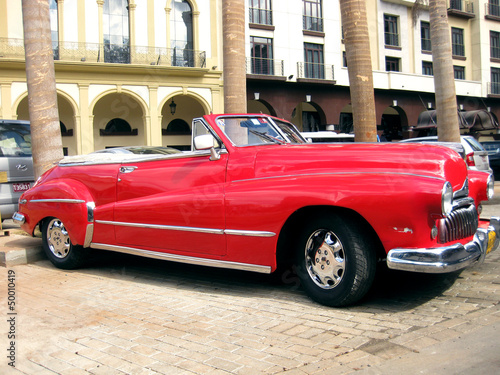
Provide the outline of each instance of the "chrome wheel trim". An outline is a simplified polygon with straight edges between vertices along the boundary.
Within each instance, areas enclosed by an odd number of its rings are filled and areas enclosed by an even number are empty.
[[[327,290],[335,288],[341,282],[344,275],[346,267],[344,247],[339,239],[333,232],[323,229],[314,232],[309,238],[306,244],[305,253],[305,266],[310,277],[317,286],[323,289]]]
[[[52,254],[59,259],[63,259],[67,257],[69,253],[71,244],[69,236],[67,231],[62,222],[58,219],[52,219],[49,223],[47,227],[47,231],[46,235],[47,245]]]

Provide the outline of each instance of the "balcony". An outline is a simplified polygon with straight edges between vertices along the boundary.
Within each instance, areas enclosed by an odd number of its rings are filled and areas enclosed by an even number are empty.
[[[271,27],[273,29],[272,11],[264,9],[256,8],[249,8],[249,22],[251,25],[251,27],[257,28],[261,27],[263,28],[267,28]]]
[[[467,0],[448,0],[448,15],[456,16],[457,17],[470,19],[475,17],[474,10],[474,5],[471,1]]]
[[[253,76],[249,78],[259,78],[271,80],[276,79],[281,80],[285,80],[284,73],[284,61],[275,59],[263,58],[252,57],[250,58],[246,58],[246,74]]]
[[[320,63],[298,62],[297,65],[297,82],[310,82],[335,83],[334,76],[334,65],[328,65]]]
[[[323,36],[324,35],[323,18],[317,17],[308,16],[304,15],[303,18],[303,26],[304,34]]]
[[[198,51],[187,49],[165,48],[138,46],[119,45],[90,43],[62,42],[53,46],[55,60],[88,63],[108,63],[123,64],[156,65],[175,67],[206,68],[206,53],[203,51]],[[24,39],[14,39],[0,38],[0,59],[4,58],[25,59],[24,48]]]
[[[490,3],[486,3],[488,4],[485,4],[485,18],[491,20],[500,21],[500,6],[495,4]]]
[[[500,98],[500,82],[489,82],[488,85],[488,96],[491,97]]]

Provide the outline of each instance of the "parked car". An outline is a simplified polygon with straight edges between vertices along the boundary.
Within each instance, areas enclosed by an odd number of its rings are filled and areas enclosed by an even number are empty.
[[[483,141],[485,142],[481,142],[481,144],[488,153],[489,163],[491,168],[496,170],[500,169],[500,141]]]
[[[22,193],[30,188],[34,182],[34,177],[31,147],[31,139],[29,121],[11,120],[0,120],[0,214],[2,220],[10,219],[14,213],[18,208],[18,200]]]
[[[474,137],[470,136],[461,136],[461,144],[464,149],[466,162],[469,169],[481,171],[485,171],[491,174],[493,172],[490,166],[488,155],[488,152],[484,148]],[[438,136],[431,136],[429,137],[423,137],[406,139],[400,142],[438,142]],[[453,143],[449,143],[450,147],[455,147]],[[449,144],[443,142],[442,145],[447,145]]]
[[[289,122],[267,115],[208,115],[192,120],[192,151],[166,155],[137,155],[97,154],[66,158],[40,178],[34,187],[21,196],[19,211],[13,217],[27,233],[32,234],[37,226],[41,228],[44,250],[51,262],[62,269],[71,269],[83,265],[91,248],[193,264],[267,273],[294,266],[303,288],[314,301],[330,306],[343,306],[361,300],[374,281],[377,260],[383,259],[391,269],[431,273],[452,272],[483,261],[487,253],[499,247],[500,217],[481,220],[478,213],[480,203],[493,197],[494,183],[492,175],[468,169],[463,159],[452,149],[421,144],[373,143],[309,144]]]
[[[124,154],[164,154],[162,155],[180,153],[181,151],[177,149],[169,147],[153,146],[124,146],[122,147],[112,147],[101,150],[96,151],[93,153],[101,153]]]
[[[315,132],[301,132],[301,134],[308,142],[313,143],[327,143],[348,142],[354,142],[354,134],[341,133],[337,133],[332,131],[319,131]]]

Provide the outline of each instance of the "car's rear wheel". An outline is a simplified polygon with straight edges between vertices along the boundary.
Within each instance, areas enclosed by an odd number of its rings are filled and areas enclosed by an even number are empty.
[[[336,215],[325,215],[314,219],[306,224],[299,236],[296,249],[296,260],[297,272],[301,280],[302,285],[307,294],[314,300],[319,303],[330,306],[343,306],[359,301],[368,291],[373,281],[376,267],[376,251],[364,232],[359,229],[360,225],[357,221],[350,219],[344,219]]]
[[[82,265],[85,260],[85,252],[82,246],[76,246],[72,244],[68,233],[63,222],[57,218],[50,218],[45,220],[42,226],[42,233],[43,247],[46,254],[50,261],[57,267],[63,269],[73,269]]]

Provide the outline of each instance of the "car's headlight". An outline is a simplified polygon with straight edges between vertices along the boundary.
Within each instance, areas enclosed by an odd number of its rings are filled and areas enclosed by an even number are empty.
[[[487,181],[487,196],[488,200],[492,199],[494,195],[494,181],[495,183],[494,177],[491,173]]]
[[[453,207],[453,189],[450,183],[450,182],[447,181],[443,186],[441,194],[441,203],[442,215],[446,217],[452,211]]]

